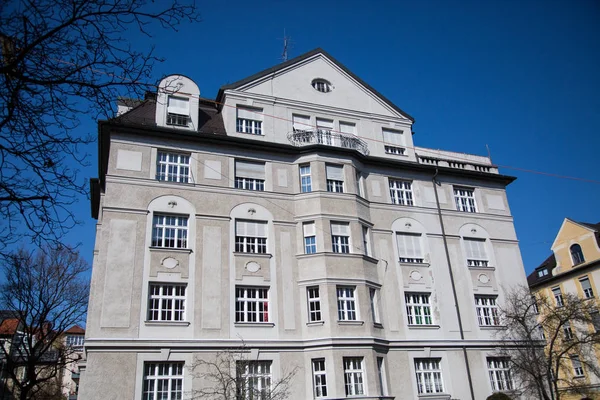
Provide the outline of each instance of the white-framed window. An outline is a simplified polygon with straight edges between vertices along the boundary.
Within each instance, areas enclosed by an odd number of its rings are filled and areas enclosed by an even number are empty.
[[[359,196],[365,198],[362,187],[362,183],[363,177],[361,171],[357,170],[356,171],[355,176],[356,190],[356,194]]]
[[[159,151],[157,155],[157,164],[156,179],[161,181],[187,183],[189,182],[190,168],[190,156],[185,154],[174,153],[162,151]]]
[[[316,253],[317,249],[316,242],[316,231],[314,222],[304,222],[303,225],[304,249],[305,254],[312,254]]]
[[[574,355],[570,357],[574,373],[574,377],[584,377],[584,370],[581,362],[578,356]]]
[[[374,324],[381,324],[380,309],[380,290],[375,288],[369,288],[370,304],[373,321]]]
[[[548,270],[547,268],[543,268],[545,269],[538,270],[538,277],[540,277],[540,278],[544,276],[547,276],[548,274]]]
[[[486,239],[468,238],[462,238],[465,246],[467,266],[472,267],[487,267],[489,264],[489,262],[486,250]]]
[[[396,146],[384,145],[384,149],[386,154],[399,155],[404,155],[405,153],[405,148],[400,147]]]
[[[260,191],[264,191],[265,185],[265,162],[255,162],[243,160],[235,160],[235,188],[249,190]]]
[[[593,290],[591,286],[590,281],[588,276],[587,276],[580,278],[579,281],[581,285],[583,293],[585,298],[593,298],[594,296]]]
[[[340,121],[339,123],[340,131],[343,134],[350,136],[355,136],[356,134],[356,124],[353,123]]]
[[[263,221],[255,221],[235,220],[235,251],[243,253],[254,253],[263,254],[267,253],[267,222]]]
[[[302,132],[313,132],[314,127],[311,123],[310,116],[299,115],[297,114],[293,114],[292,117],[293,128],[293,132],[297,133]]]
[[[365,394],[363,363],[363,357],[343,357],[345,392],[347,396],[356,396]]]
[[[84,348],[83,347],[85,340],[85,339],[84,335],[67,335],[66,338],[66,345],[73,348],[78,349]]]
[[[181,216],[161,214],[153,214],[153,220],[152,239],[151,246],[155,247],[176,248],[187,248],[188,220],[188,216]]]
[[[363,245],[363,249],[364,255],[369,256],[371,255],[370,234],[369,227],[363,225],[362,228]]]
[[[149,288],[148,315],[147,314],[148,321],[185,321],[186,284],[156,283],[150,283]]]
[[[189,125],[190,117],[190,112],[189,99],[187,98],[175,96],[168,96],[167,105],[167,116],[166,125],[181,126],[187,127]]]
[[[308,314],[309,322],[317,322],[322,321],[320,298],[319,286],[314,286],[310,287],[307,287]]]
[[[572,329],[570,324],[568,321],[564,323],[562,327],[564,338],[565,341],[569,341],[573,339],[574,337]]]
[[[407,311],[408,325],[433,325],[433,319],[431,309],[430,297],[431,297],[430,293],[405,293],[405,298]]]
[[[310,192],[312,191],[312,187],[311,168],[309,164],[304,164],[306,165],[300,165],[299,169],[300,175],[300,180],[301,192],[303,193]]]
[[[326,164],[327,192],[344,193],[344,183],[343,166],[337,165]]]
[[[476,295],[475,298],[476,311],[478,319],[479,326],[499,326],[500,324],[499,310],[496,301],[497,296],[486,296]]]
[[[236,286],[235,290],[236,312],[236,322],[254,322],[265,323],[270,321],[269,316],[269,287],[248,287]]]
[[[553,295],[556,303],[557,307],[561,307],[564,306],[564,303],[562,294],[561,289],[558,285],[557,287],[552,288]]]
[[[271,398],[272,372],[272,361],[238,361],[236,366],[238,378],[237,382],[237,399],[244,400],[267,400]]]
[[[332,146],[337,144],[336,136],[332,132],[334,128],[334,121],[329,119],[320,118],[316,118],[317,143]]]
[[[491,386],[493,391],[508,391],[513,390],[514,386],[510,372],[509,363],[510,363],[509,359],[502,357],[487,357],[488,372]]]
[[[331,222],[332,250],[335,253],[350,253],[350,245],[349,241],[350,233],[349,224],[340,222]]]
[[[355,292],[356,287],[340,286],[336,288],[338,312],[338,321],[353,321],[357,320],[357,314]]]
[[[422,235],[419,233],[412,233],[398,232],[396,235],[396,239],[399,257],[399,261],[405,263],[423,263],[424,259],[422,245]]]
[[[184,362],[148,362],[144,364],[143,400],[181,400],[183,397],[183,372]]]
[[[314,397],[317,398],[325,397],[328,395],[327,388],[327,381],[326,374],[325,359],[312,359],[313,384],[314,392]]]
[[[544,329],[542,325],[537,325],[537,327],[538,335],[540,339],[545,341],[546,339],[545,333]]]
[[[263,109],[238,106],[237,108],[236,131],[241,133],[245,133],[257,135],[262,135],[263,133],[262,127],[263,123]]]
[[[405,141],[403,131],[399,130],[395,130],[386,128],[382,128],[382,132],[384,144],[385,152],[389,154],[399,155],[403,155],[405,152]]]
[[[456,209],[459,211],[476,213],[477,210],[474,193],[474,188],[454,187],[454,196],[456,205]]]
[[[415,368],[418,392],[419,394],[442,393],[444,392],[444,387],[441,366],[441,359],[433,358],[421,358],[419,359],[415,359]]]
[[[316,90],[323,93],[327,93],[331,91],[332,90],[332,86],[330,82],[326,80],[321,78],[316,78],[318,79],[314,79],[311,83],[312,87]]]
[[[385,366],[385,362],[383,357],[377,357],[377,368],[379,381],[380,391],[380,395],[383,396],[388,396],[387,382]]]
[[[570,248],[571,258],[572,256],[573,265],[577,265],[585,262],[585,258],[581,247],[579,244],[573,244]]]
[[[406,205],[410,206],[414,205],[413,200],[412,186],[412,182],[410,181],[393,179],[389,179],[389,187],[392,204]]]

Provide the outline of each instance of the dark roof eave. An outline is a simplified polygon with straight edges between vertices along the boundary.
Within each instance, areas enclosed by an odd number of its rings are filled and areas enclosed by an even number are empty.
[[[288,61],[266,69],[236,82],[222,86],[219,90],[216,99],[220,110],[222,107],[222,98],[226,90],[236,88],[263,77],[277,72],[288,67],[289,66],[309,58],[320,53],[327,57],[341,69],[382,100],[391,107],[414,123],[415,119],[392,102],[356,75],[328,53],[319,47],[313,50],[292,59]]]

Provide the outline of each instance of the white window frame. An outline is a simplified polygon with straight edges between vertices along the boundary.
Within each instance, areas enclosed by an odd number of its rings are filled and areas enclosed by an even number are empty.
[[[374,325],[381,325],[380,302],[380,289],[372,287],[370,287],[369,292],[370,304],[373,321]]]
[[[562,291],[559,285],[555,287],[551,288],[557,307],[563,307],[564,305],[564,300],[562,295]]]
[[[405,292],[405,298],[407,314],[407,321],[409,326],[423,326],[434,325],[434,321],[431,304],[431,293]]]
[[[470,267],[489,267],[489,258],[487,254],[487,239],[481,238],[463,237],[464,246],[465,246],[467,266]]]
[[[311,364],[312,364],[313,386],[313,392],[315,398],[327,397],[328,393],[327,388],[326,363],[324,358],[317,359],[312,359]]]
[[[409,206],[413,206],[414,202],[412,188],[412,182],[408,180],[404,180],[389,178],[389,188],[392,205],[393,204]]]
[[[78,349],[79,349],[83,348],[85,341],[85,337],[83,334],[79,335],[67,334],[66,337],[66,345],[73,348]]]
[[[497,303],[497,296],[483,295],[475,295],[475,300],[476,312],[478,320],[479,326],[500,326],[501,323],[500,318],[499,309]]]
[[[305,222],[303,224],[304,254],[315,254],[317,251],[316,234],[316,230],[315,221]]]
[[[169,95],[167,98],[167,114],[166,125],[173,126],[188,127],[190,120],[190,102],[188,98],[181,97]],[[176,102],[185,103],[186,105],[185,107],[173,106],[171,104],[171,100],[175,100]]]
[[[307,297],[308,315],[308,319],[309,323],[322,321],[322,314],[320,296],[320,286],[308,286],[307,289]]]
[[[257,191],[265,191],[265,179],[266,175],[264,162],[259,162],[243,160],[235,160],[235,176],[234,187],[238,189]],[[246,172],[241,171],[244,164],[246,165]],[[254,166],[255,170],[253,171],[250,166]],[[262,167],[262,171],[259,171],[260,167]]]
[[[414,361],[417,385],[418,393],[421,394],[444,393],[444,386],[441,365],[441,359],[437,358],[416,358]]]
[[[344,170],[343,165],[326,164],[326,171],[327,191],[334,193],[345,193],[344,186]],[[327,172],[328,168],[331,168],[331,174]],[[334,172],[333,168],[335,170],[335,174]]]
[[[563,324],[562,328],[564,337],[564,341],[569,341],[573,340],[574,336],[570,323],[567,321]]]
[[[396,241],[399,257],[399,262],[404,263],[415,263],[419,264],[424,263],[423,235],[421,233],[403,232],[396,232]],[[399,243],[401,239],[402,243]]]
[[[299,166],[300,182],[300,186],[302,194],[303,193],[307,193],[312,191],[312,185],[311,168],[310,164],[304,164]]]
[[[271,398],[272,382],[272,361],[268,360],[258,360],[256,361],[238,361],[236,367],[238,375],[241,371],[240,384],[244,387],[238,387],[237,399],[254,400],[267,400]]]
[[[573,369],[575,379],[576,378],[581,378],[585,376],[583,366],[579,358],[579,356],[575,355],[570,356],[570,357]]]
[[[384,145],[384,149],[386,154],[397,155],[404,155],[406,150],[405,148],[401,147],[388,145]]]
[[[175,215],[159,213],[153,214],[152,233],[151,247],[174,248],[187,248],[188,228],[188,216]]]
[[[262,254],[267,254],[268,224],[266,221],[250,221],[237,219],[239,220],[235,220],[235,252],[243,253]],[[254,234],[247,233],[249,227],[253,227]],[[244,227],[243,232],[241,232],[242,223]],[[260,233],[261,229],[264,233]]]
[[[384,357],[376,357],[377,366],[378,374],[380,389],[380,395],[383,396],[388,396],[388,387],[386,374],[385,361]]]
[[[186,284],[154,282],[150,282],[148,294],[147,321],[166,322],[181,322],[186,321]]]
[[[146,362],[144,365],[144,372],[142,394],[142,400],[179,400],[183,398],[183,378],[184,362]],[[159,393],[159,387],[164,388]],[[167,397],[162,396],[166,394]]]
[[[159,181],[185,183],[190,183],[190,156],[191,155],[165,151],[158,151],[157,156],[156,179]]]
[[[579,278],[580,286],[581,284],[583,294],[586,299],[589,299],[594,297],[593,289],[588,275],[583,277]]]
[[[514,389],[514,385],[510,371],[510,360],[504,357],[487,357],[488,375],[489,373],[490,384],[493,392],[502,391],[510,391]]]
[[[364,360],[363,357],[343,357],[345,392],[347,396],[358,396],[366,394],[366,383],[363,364]]]
[[[263,135],[263,110],[258,108],[236,106],[236,132],[257,135]],[[240,117],[240,112],[244,116]]]
[[[331,221],[330,223],[332,243],[332,252],[336,253],[345,254],[350,254],[350,228],[349,223]]]
[[[478,212],[477,207],[475,196],[475,188],[459,187],[455,187],[453,188],[456,207],[457,211],[476,213]]]
[[[270,301],[270,292],[269,287],[253,286],[235,286],[235,323],[270,323],[270,309],[269,305]]]
[[[358,321],[358,311],[356,295],[356,286],[336,286],[336,292],[338,315],[338,321]]]
[[[370,233],[370,229],[367,225],[362,225],[363,246],[363,251],[365,256],[371,256],[371,246]]]

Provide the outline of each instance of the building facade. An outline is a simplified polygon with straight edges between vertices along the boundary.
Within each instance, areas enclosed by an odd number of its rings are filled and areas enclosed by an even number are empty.
[[[572,335],[600,332],[600,314],[598,310],[598,299],[600,276],[600,223],[588,223],[574,221],[566,217],[551,247],[552,254],[527,277],[531,292],[537,297],[544,297],[554,307],[562,307],[568,294],[584,300],[592,311],[590,318],[591,326],[574,326],[573,320],[560,325],[562,343],[557,351],[564,351],[566,360],[558,372],[559,385],[565,390],[562,398],[578,400],[583,397],[567,388],[577,386],[584,391],[594,393],[600,396],[600,378],[592,368],[600,366],[600,340],[594,339],[595,354],[592,356],[579,354],[577,346],[572,345]]]
[[[295,370],[290,386],[291,399],[325,398],[402,399],[483,399],[495,391],[513,391],[506,360],[496,357],[496,330],[501,329],[497,305],[503,301],[502,287],[525,283],[525,276],[505,189],[515,179],[501,174],[488,157],[414,147],[412,129],[414,119],[322,50],[318,49],[222,88],[214,100],[203,99],[194,81],[178,74],[161,80],[158,91],[137,104],[122,101],[118,118],[99,123],[99,178],[92,180],[92,214],[98,221],[86,339],[87,363],[83,366],[79,399],[186,399],[207,383],[198,377],[198,360],[211,360],[222,350],[243,348],[251,358],[240,372],[247,384],[263,389]]]

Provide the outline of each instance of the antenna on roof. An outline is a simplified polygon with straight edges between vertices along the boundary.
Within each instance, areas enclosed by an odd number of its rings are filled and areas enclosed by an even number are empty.
[[[492,161],[490,147],[489,148],[488,144],[486,144],[487,151],[488,153],[488,157],[490,161],[491,163]]]
[[[288,60],[288,50],[291,46],[290,47],[291,38],[286,35],[285,28],[284,29],[283,46],[283,50],[281,55],[281,59],[284,63],[285,62]]]

